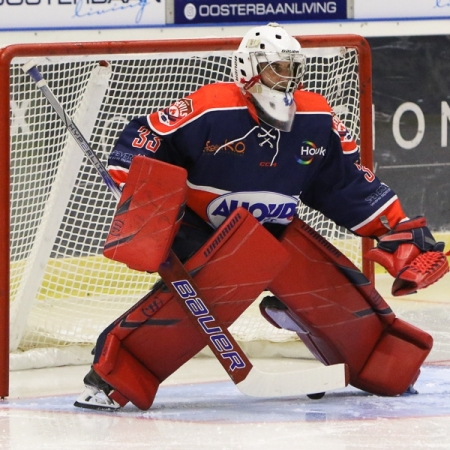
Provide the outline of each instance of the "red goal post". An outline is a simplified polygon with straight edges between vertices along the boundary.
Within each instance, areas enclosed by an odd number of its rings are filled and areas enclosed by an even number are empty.
[[[53,91],[82,131],[91,137],[91,143],[103,161],[126,120],[164,106],[206,83],[231,80],[229,70],[230,53],[239,46],[240,38],[205,38],[181,40],[10,45],[0,50],[0,143],[3,149],[0,155],[1,178],[0,195],[0,397],[7,397],[9,388],[10,350],[22,352],[75,345],[91,346],[99,330],[110,322],[98,323],[86,331],[82,323],[90,323],[95,315],[105,316],[101,308],[108,309],[114,318],[146,292],[157,277],[124,271],[122,267],[107,265],[101,260],[101,249],[114,201],[77,150],[72,152],[70,138],[33,83],[19,68],[31,58],[44,66],[42,72]],[[304,88],[319,91],[325,96],[360,144],[362,164],[372,169],[372,111],[371,54],[367,40],[357,35],[326,35],[297,37],[308,56],[308,71]],[[82,316],[73,328],[63,323],[56,337],[49,338],[44,323],[69,320],[82,311]],[[358,244],[359,257],[351,257],[373,281],[373,266],[360,257],[371,245],[370,239]],[[327,238],[340,244],[356,240],[353,236],[346,236],[326,225],[323,232]],[[119,75],[94,73],[100,61],[118,61]],[[300,211],[302,217],[314,221],[325,222],[310,211]],[[122,298],[130,294],[126,304],[119,303],[112,297],[115,292]],[[59,309],[62,315],[49,318],[49,313]],[[71,167],[77,167],[77,172],[71,180]]]

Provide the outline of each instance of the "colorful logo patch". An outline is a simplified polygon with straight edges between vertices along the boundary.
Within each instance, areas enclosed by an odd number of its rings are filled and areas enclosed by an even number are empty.
[[[163,110],[158,112],[160,122],[168,126],[173,126],[193,112],[192,100],[184,98],[177,101],[168,107]]]
[[[324,157],[326,153],[326,147],[318,147],[313,141],[303,141],[300,149],[299,154],[296,158],[296,161],[300,164],[304,165],[308,165],[312,163],[312,162],[316,156]]]

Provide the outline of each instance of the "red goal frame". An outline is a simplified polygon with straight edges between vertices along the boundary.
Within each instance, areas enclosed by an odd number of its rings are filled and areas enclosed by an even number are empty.
[[[161,52],[206,51],[235,50],[239,45],[241,38],[207,38],[199,39],[140,41],[90,42],[23,44],[11,45],[0,49],[0,121],[0,169],[3,174],[0,178],[0,319],[0,398],[9,396],[9,323],[10,301],[9,294],[10,272],[10,223],[10,188],[9,184],[10,162],[10,87],[10,63],[14,57],[35,57],[49,55],[55,56],[69,54],[75,55],[92,54],[142,53]],[[303,47],[338,47],[343,46],[356,49],[359,55],[360,117],[364,119],[365,126],[360,126],[361,163],[369,169],[373,169],[372,106],[372,67],[370,47],[366,39],[357,35],[337,35],[296,36]],[[369,279],[374,280],[373,263],[363,260],[363,271]],[[372,247],[372,240],[363,239],[363,253]]]

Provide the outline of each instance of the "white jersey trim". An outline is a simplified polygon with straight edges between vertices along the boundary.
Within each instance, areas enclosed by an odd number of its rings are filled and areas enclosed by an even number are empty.
[[[196,185],[187,180],[187,184],[189,188],[196,190],[207,192],[219,195],[219,196],[222,195],[230,193],[232,191],[223,190],[211,187],[212,186],[202,186]]]
[[[295,114],[298,115],[326,115],[331,116],[331,113],[328,111],[296,111]]]
[[[129,172],[129,168],[127,168],[120,166],[116,166],[111,165],[107,166],[107,171],[119,171],[127,173]]]

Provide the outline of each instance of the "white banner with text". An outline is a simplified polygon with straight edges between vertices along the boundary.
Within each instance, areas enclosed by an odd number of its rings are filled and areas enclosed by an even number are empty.
[[[0,0],[0,29],[5,30],[28,29],[57,29],[80,28],[96,28],[109,27],[159,25],[165,25],[165,16],[166,4],[165,0]]]
[[[394,18],[418,18],[422,17],[431,18],[450,17],[450,0],[379,0],[375,1],[367,0],[354,0],[354,19],[376,19],[381,18],[385,19]]]

